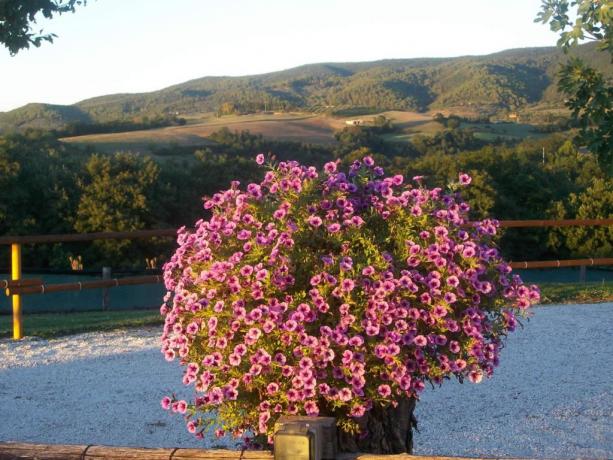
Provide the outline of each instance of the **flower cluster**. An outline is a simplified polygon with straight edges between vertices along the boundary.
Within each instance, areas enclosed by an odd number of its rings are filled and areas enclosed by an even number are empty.
[[[165,318],[161,350],[169,362],[178,358],[185,368],[182,384],[195,386],[195,398],[191,402],[165,397],[161,406],[184,415],[188,430],[200,438],[208,425],[206,413],[215,412],[219,436],[227,432],[240,437],[249,432],[271,436],[275,420],[282,414],[335,414],[343,430],[357,431],[357,420],[375,406],[395,405],[401,397],[417,397],[427,382],[438,383],[451,376],[477,383],[485,376],[489,377],[498,363],[503,338],[516,327],[517,317],[540,298],[536,286],[525,286],[500,255],[493,241],[499,224],[494,220],[468,223],[468,207],[456,190],[471,183],[469,175],[461,174],[449,192],[422,187],[419,176],[408,184],[402,175],[387,177],[369,156],[340,172],[337,162],[327,163],[322,172],[292,161],[270,166],[261,183],[251,183],[242,191],[237,182],[204,202],[212,217],[197,222],[193,231],[179,230],[177,251],[163,269],[167,291],[161,311]],[[264,156],[258,155],[256,162],[264,164]]]

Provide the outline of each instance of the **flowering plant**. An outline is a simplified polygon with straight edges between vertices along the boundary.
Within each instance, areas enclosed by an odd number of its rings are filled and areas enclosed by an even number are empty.
[[[516,327],[517,317],[540,298],[536,286],[527,287],[502,259],[493,242],[498,223],[494,220],[467,223],[468,205],[462,201],[456,189],[471,183],[469,175],[461,174],[448,193],[423,187],[419,176],[407,185],[402,175],[386,177],[370,156],[353,163],[346,172],[339,171],[337,162],[326,163],[323,173],[293,161],[270,165],[262,183],[250,183],[243,192],[235,181],[229,189],[206,200],[204,207],[212,212],[210,219],[197,221],[194,232],[179,229],[178,249],[165,266],[164,278],[167,291],[161,311],[165,318],[161,349],[169,362],[178,357],[185,368],[183,384],[195,386],[196,397],[190,403],[170,397],[163,398],[162,406],[185,415],[188,430],[200,437],[215,421],[218,435],[244,436],[249,432],[271,437],[275,421],[281,414],[335,414],[343,431],[355,433],[360,429],[357,421],[375,406],[394,406],[401,397],[417,397],[427,382],[440,383],[452,376],[478,383],[484,375],[489,377],[498,363],[503,337]],[[257,155],[257,163],[264,164],[264,155]],[[216,420],[202,416],[212,411]]]

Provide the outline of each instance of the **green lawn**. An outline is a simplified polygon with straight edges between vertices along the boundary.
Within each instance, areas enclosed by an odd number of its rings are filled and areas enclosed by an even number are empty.
[[[162,324],[163,320],[158,310],[126,310],[124,311],[57,313],[24,314],[23,318],[24,332],[26,336],[36,336],[46,338],[92,331],[100,331]],[[12,317],[8,315],[0,315],[0,337],[12,337]]]
[[[472,129],[476,138],[489,142],[495,141],[498,137],[507,140],[517,140],[524,139],[528,137],[532,137],[536,138],[545,136],[545,134],[539,132],[530,124],[504,122],[498,123],[462,123],[461,127],[464,128]]]
[[[92,331],[99,331],[155,325],[161,325],[163,321],[157,310],[127,310],[123,311],[62,313],[25,314],[23,320],[25,335],[47,338]],[[541,283],[542,304],[578,303],[590,303],[606,301],[613,301],[613,280],[608,282],[586,283]],[[0,337],[12,337],[12,319],[10,315],[0,315]]]
[[[591,303],[607,301],[613,301],[613,281],[605,282],[575,283],[542,283],[539,285],[541,289],[541,304],[547,304],[572,303]]]

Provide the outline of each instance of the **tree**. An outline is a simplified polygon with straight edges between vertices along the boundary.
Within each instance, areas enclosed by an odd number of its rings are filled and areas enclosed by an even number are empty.
[[[579,123],[580,131],[576,140],[597,155],[604,169],[610,172],[613,170],[613,88],[602,74],[576,57],[572,57],[560,68],[558,88],[568,97],[566,104],[571,111],[574,119]],[[560,34],[558,45],[566,52],[583,40],[597,41],[599,50],[610,53],[613,64],[613,2],[609,0],[543,0],[541,9],[534,22],[549,23],[551,30]],[[573,22],[569,16],[570,7],[576,7],[576,18]]]
[[[79,232],[99,232],[140,230],[152,226],[154,217],[153,207],[154,185],[159,177],[159,167],[151,158],[129,153],[117,153],[112,156],[93,154],[86,165],[86,179],[80,183],[81,195],[78,206],[75,230]],[[105,240],[94,243],[101,252],[99,260],[110,263],[125,260],[132,245],[129,240]]]
[[[52,33],[44,33],[42,29],[38,31],[33,30],[33,26],[36,22],[36,16],[41,13],[45,18],[50,19],[55,15],[60,15],[69,12],[74,12],[77,5],[85,5],[87,0],[29,0],[25,1],[7,0],[0,0],[0,42],[8,48],[11,55],[16,55],[21,49],[27,49],[32,45],[39,47],[43,41],[53,42],[56,35]]]
[[[578,194],[571,193],[568,200],[555,202],[553,213],[555,218],[600,219],[609,218],[613,213],[613,180],[609,178],[594,178],[590,187]],[[550,234],[549,245],[558,250],[565,245],[573,256],[586,257],[607,257],[613,252],[613,226],[593,226],[591,227],[564,227],[556,229]]]

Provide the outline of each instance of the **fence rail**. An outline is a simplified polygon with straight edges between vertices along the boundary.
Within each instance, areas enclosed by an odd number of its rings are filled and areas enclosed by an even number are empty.
[[[167,229],[138,230],[130,231],[69,234],[32,235],[16,236],[0,236],[0,245],[25,244],[57,243],[64,242],[81,242],[98,240],[117,239],[135,239],[157,237],[171,237],[176,236],[178,230],[173,228]],[[602,226],[613,225],[613,218],[607,218],[605,219],[575,219],[553,220],[503,220],[499,222],[501,228],[561,227],[572,226]],[[475,222],[468,222],[463,225],[469,227],[473,226]]]
[[[27,235],[23,236],[4,236],[0,237],[0,245],[25,244],[58,243],[61,242],[79,242],[99,240],[118,239],[133,239],[157,237],[172,237],[177,235],[177,229],[154,229],[152,230],[143,230],[112,232],[103,232],[72,234]]]
[[[46,284],[40,279],[25,279],[17,281],[7,280],[0,280],[0,288],[6,288],[6,295],[22,295],[55,293],[60,292],[79,291],[89,289],[109,288],[123,286],[162,283],[164,278],[160,275],[143,276],[119,278],[107,280],[101,280],[65,283]],[[510,266],[514,269],[529,269],[596,266],[609,265],[613,265],[613,258],[592,258],[588,259],[575,259],[551,261],[536,261],[510,262]]]
[[[549,261],[532,261],[510,262],[510,266],[515,269],[527,269],[550,268],[577,267],[596,266],[613,265],[613,258],[590,258],[588,259],[572,259]]]
[[[21,257],[21,246],[25,244],[57,243],[64,242],[78,242],[114,239],[130,239],[160,237],[174,237],[177,233],[177,229],[155,229],[147,230],[69,234],[14,236],[6,236],[0,237],[0,245],[11,245],[11,280],[0,280],[0,288],[6,288],[6,294],[12,297],[13,317],[13,338],[18,340],[23,337],[22,326],[21,295],[30,294],[40,294],[56,292],[77,291],[85,289],[110,288],[119,286],[158,283],[162,282],[162,277],[157,275],[79,282],[75,283],[45,284],[40,280],[22,280]],[[613,225],[613,218],[600,219],[529,220],[506,220],[500,221],[500,227],[507,228],[552,227],[581,226],[598,226]],[[510,267],[524,269],[573,267],[582,267],[598,265],[613,265],[613,258],[589,258],[568,260],[511,262]],[[474,226],[475,222],[468,222],[463,226],[468,227]]]
[[[162,283],[164,278],[160,275],[143,276],[119,278],[104,280],[85,281],[81,282],[45,284],[40,280],[36,283],[17,283],[7,280],[1,280],[0,285],[6,285],[6,295],[41,294],[74,291],[80,291],[86,289],[95,289],[134,285]]]
[[[542,227],[556,227],[579,226],[600,226],[613,225],[613,218],[608,218],[604,219],[572,219],[550,220],[504,220],[500,221],[500,226],[504,228],[519,228]]]

